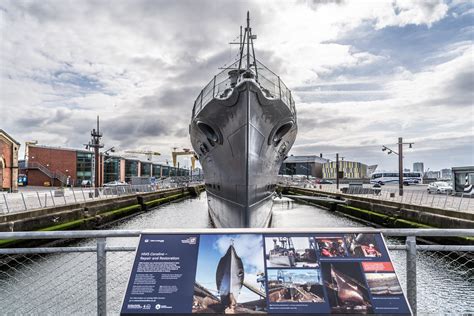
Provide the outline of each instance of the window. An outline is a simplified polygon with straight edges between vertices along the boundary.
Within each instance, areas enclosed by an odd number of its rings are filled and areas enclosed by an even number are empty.
[[[112,157],[104,157],[104,183],[106,183],[120,180],[120,158]]]
[[[161,167],[162,166],[158,165],[153,164],[152,169],[153,169],[152,171],[152,175],[157,178],[159,178],[161,175]]]
[[[126,160],[125,165],[125,180],[126,182],[130,182],[132,177],[134,176],[138,176],[138,161],[130,160]]]
[[[140,169],[141,171],[141,176],[151,176],[151,164],[149,163],[143,163],[142,161]]]
[[[83,180],[87,180],[92,181],[93,161],[94,156],[93,153],[87,152],[77,152],[76,155],[76,184],[81,184]]]

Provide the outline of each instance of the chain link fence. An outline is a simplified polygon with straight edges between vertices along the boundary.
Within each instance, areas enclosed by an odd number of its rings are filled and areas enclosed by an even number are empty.
[[[118,315],[132,265],[139,231],[84,231],[80,232],[38,232],[0,233],[0,239],[12,238],[21,239],[38,239],[47,238],[62,239],[81,238],[80,241],[72,242],[66,247],[20,248],[0,249],[0,303],[2,314],[11,315],[35,314],[42,315],[63,314],[78,315],[106,314]],[[474,230],[454,230],[432,229],[426,230],[404,229],[383,229],[382,232],[386,238],[391,257],[405,293],[414,310],[420,315],[447,314],[468,314],[474,312],[474,246],[425,245],[417,244],[416,236],[445,236],[474,237]]]

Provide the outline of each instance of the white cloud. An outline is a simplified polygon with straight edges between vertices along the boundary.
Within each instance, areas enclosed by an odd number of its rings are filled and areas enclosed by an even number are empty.
[[[289,2],[285,1],[205,2],[123,1],[108,2],[60,2],[56,1],[30,2],[3,1],[0,7],[0,31],[2,39],[0,53],[0,105],[2,109],[1,126],[22,142],[36,138],[43,144],[79,147],[88,140],[88,131],[94,126],[96,114],[102,117],[106,145],[118,145],[122,150],[140,148],[154,149],[164,153],[161,159],[169,159],[170,148],[176,145],[189,148],[189,138],[186,134],[193,102],[199,91],[216,72],[216,68],[229,60],[230,50],[226,43],[238,35],[238,25],[244,23],[246,9],[250,9],[254,32],[258,34],[256,56],[268,56],[263,62],[275,70],[290,88],[329,85],[327,77],[334,84],[366,83],[370,87],[353,89],[324,87],[314,91],[294,91],[300,122],[300,130],[294,152],[313,146],[335,145],[347,148],[387,141],[402,133],[415,138],[420,134],[459,138],[461,126],[472,125],[472,116],[465,115],[465,111],[472,112],[472,106],[461,109],[448,103],[449,90],[461,85],[450,86],[467,69],[472,69],[472,41],[461,41],[440,49],[424,60],[431,65],[416,72],[396,63],[389,74],[380,72],[378,68],[391,67],[392,56],[383,51],[377,53],[356,49],[354,45],[337,43],[337,39],[348,36],[362,26],[369,27],[371,32],[379,32],[385,28],[412,25],[432,26],[448,16],[448,5],[440,1],[344,1]],[[21,125],[21,119],[34,117],[36,124]],[[50,123],[60,109],[66,117]],[[434,126],[444,127],[449,133],[435,131]],[[458,33],[472,31],[472,26],[467,25]],[[359,69],[367,69],[366,73],[354,75]],[[320,101],[310,100],[316,94]],[[417,32],[430,32],[424,27]],[[455,101],[462,104],[462,97]]]

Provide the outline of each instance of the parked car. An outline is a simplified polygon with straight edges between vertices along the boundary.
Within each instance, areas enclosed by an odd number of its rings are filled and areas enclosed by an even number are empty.
[[[113,181],[103,184],[104,188],[103,193],[105,195],[119,195],[124,194],[128,191],[128,187],[132,186],[131,185],[125,182],[119,181]]]
[[[433,193],[438,193],[442,194],[445,193],[449,193],[449,194],[453,192],[453,188],[452,187],[449,183],[443,182],[433,182],[428,185],[427,190],[428,194]]]
[[[323,179],[318,183],[323,184],[333,184],[333,182],[329,180]]]
[[[113,181],[106,183],[102,186],[106,187],[110,187],[125,186],[129,186],[129,184],[125,182],[119,181]]]

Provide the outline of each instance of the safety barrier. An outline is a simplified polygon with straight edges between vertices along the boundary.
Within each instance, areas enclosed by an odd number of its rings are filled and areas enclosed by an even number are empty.
[[[0,233],[0,239],[80,239],[69,246],[53,247],[0,249],[0,305],[4,314],[95,314],[101,315],[118,314],[133,260],[137,238],[141,232],[136,230],[112,230],[110,231],[77,231]],[[388,241],[388,248],[410,304],[414,312],[420,314],[465,314],[474,312],[474,299],[472,295],[472,285],[474,281],[474,246],[462,245],[426,245],[418,243],[420,239],[428,237],[474,237],[474,229],[367,229],[367,232],[381,232]],[[432,274],[436,275],[441,269],[449,274],[449,278],[433,285],[430,280]],[[460,305],[449,304],[454,294],[466,304]],[[406,260],[401,255],[393,259],[397,252],[406,252]],[[433,296],[433,292],[446,294]],[[468,287],[464,293],[466,282]]]

